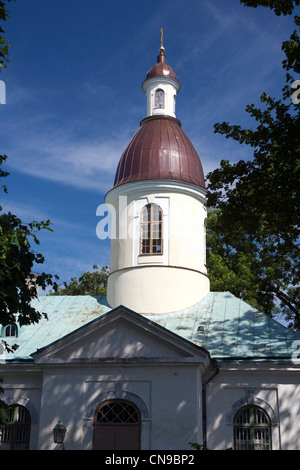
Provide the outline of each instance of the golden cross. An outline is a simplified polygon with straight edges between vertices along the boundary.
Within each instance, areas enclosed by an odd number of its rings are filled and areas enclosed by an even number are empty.
[[[160,31],[161,37],[161,48],[163,48],[163,38],[164,40],[163,33],[163,29],[162,27]]]

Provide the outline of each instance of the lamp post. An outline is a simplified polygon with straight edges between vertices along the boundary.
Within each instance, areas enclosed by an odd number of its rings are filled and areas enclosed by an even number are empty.
[[[61,420],[59,420],[55,427],[53,429],[53,433],[54,443],[55,443],[61,446],[62,450],[64,450],[64,440],[67,428],[66,430],[66,428],[63,424]]]

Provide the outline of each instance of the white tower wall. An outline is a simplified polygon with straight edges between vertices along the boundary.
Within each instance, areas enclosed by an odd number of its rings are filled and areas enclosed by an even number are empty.
[[[206,253],[205,234],[206,211],[205,202],[205,193],[203,189],[181,183],[166,181],[145,181],[122,185],[110,191],[106,197],[106,203],[114,215],[112,230],[113,237],[111,241],[111,273],[108,280],[107,299],[112,308],[122,305],[140,313],[168,313],[189,307],[197,303],[209,293],[209,283],[205,263]],[[161,207],[163,215],[163,249],[162,254],[142,255],[140,251],[140,217],[141,211],[145,205],[153,203]]]
[[[143,89],[146,93],[147,105],[147,117],[154,115],[168,115],[172,117],[176,117],[175,110],[176,96],[180,88],[179,82],[171,78],[154,77],[147,80],[143,83]],[[156,106],[156,92],[160,91],[160,89],[163,93],[163,102],[160,108]]]

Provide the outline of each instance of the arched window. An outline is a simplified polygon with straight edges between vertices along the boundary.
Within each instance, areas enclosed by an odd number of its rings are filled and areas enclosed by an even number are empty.
[[[164,109],[165,107],[165,92],[161,89],[157,89],[155,92],[155,103],[154,107],[160,109]]]
[[[140,413],[135,404],[126,400],[119,400],[109,400],[99,405],[94,415],[93,434],[93,450],[140,450],[140,440],[141,422]]]
[[[4,332],[4,336],[7,337],[13,337],[17,336],[17,329],[16,325],[12,324],[8,324],[10,325],[5,326]]]
[[[271,428],[270,419],[266,412],[257,406],[251,405],[244,407],[237,411],[234,418],[234,446],[236,450],[271,450]]]
[[[140,254],[144,255],[163,254],[162,223],[163,214],[161,208],[156,204],[148,204],[142,209],[140,219]]]
[[[31,417],[29,411],[24,407],[20,405],[12,405],[8,407],[9,415],[9,421],[6,426],[0,429],[0,449],[5,450],[28,450],[29,448],[30,437],[31,421]]]

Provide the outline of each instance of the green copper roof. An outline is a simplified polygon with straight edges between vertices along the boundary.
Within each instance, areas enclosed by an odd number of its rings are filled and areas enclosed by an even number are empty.
[[[208,350],[213,358],[219,360],[291,360],[294,351],[293,342],[300,339],[300,334],[293,332],[281,324],[253,308],[227,291],[219,293],[211,293],[201,302],[193,307],[181,312],[153,317],[161,325],[196,344],[201,346]]]
[[[28,359],[36,350],[46,346],[68,334],[105,313],[111,310],[107,305],[105,296],[90,296],[42,296],[32,301],[32,306],[38,311],[47,315],[47,319],[43,317],[38,323],[19,328],[18,333],[18,337],[4,338],[10,344],[18,344],[18,348],[14,355],[5,353],[5,359]]]
[[[284,326],[248,305],[228,292],[221,293],[211,293],[197,305],[183,311],[161,315],[157,314],[147,315],[148,319],[157,323],[163,327],[193,343],[208,350],[213,358],[219,360],[291,360],[294,351],[293,342],[300,339],[300,334],[294,333]],[[28,360],[35,351],[50,344],[104,314],[109,315],[111,309],[108,305],[104,296],[44,296],[32,301],[32,305],[42,313],[46,313],[48,318],[43,318],[39,323],[19,328],[17,338],[4,338],[10,344],[18,344],[20,348],[13,354],[1,354],[0,348],[0,360]]]

